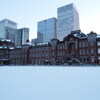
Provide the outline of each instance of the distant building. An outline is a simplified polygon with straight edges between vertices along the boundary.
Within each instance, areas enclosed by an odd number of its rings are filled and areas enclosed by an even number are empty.
[[[6,19],[3,19],[5,20],[0,21],[0,39],[9,39],[15,42],[15,35],[17,31],[17,23],[14,22],[10,20]]]
[[[37,44],[37,38],[33,39],[31,41],[32,44]]]
[[[58,8],[57,13],[58,22],[57,33],[57,37],[59,40],[63,40],[63,39],[66,35],[70,34],[71,31],[75,30],[79,30],[79,14],[76,8],[73,3],[66,5]]]
[[[26,43],[27,40],[29,40],[29,28],[20,28],[22,29],[18,29],[16,34],[15,37],[15,46],[17,47],[23,45],[25,43]]]
[[[48,19],[38,22],[38,26],[37,35],[37,42],[40,43],[46,43],[50,42],[50,39],[55,38],[57,38],[57,19],[53,17],[53,18]]]

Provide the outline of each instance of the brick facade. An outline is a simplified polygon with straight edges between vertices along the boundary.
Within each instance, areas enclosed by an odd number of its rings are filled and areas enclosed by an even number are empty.
[[[28,65],[32,64],[43,65],[48,63],[51,64],[63,64],[67,63],[68,64],[72,64],[74,62],[79,61],[84,64],[100,64],[100,36],[93,32],[90,32],[90,33],[86,35],[79,30],[75,30],[77,31],[72,31],[69,35],[64,38],[63,41],[60,41],[56,39],[51,39],[51,42],[46,44],[40,44],[34,45],[27,43],[18,48],[10,49],[8,49],[9,53],[9,54],[4,53],[6,57],[8,54],[8,59],[10,60],[10,64],[19,65]]]

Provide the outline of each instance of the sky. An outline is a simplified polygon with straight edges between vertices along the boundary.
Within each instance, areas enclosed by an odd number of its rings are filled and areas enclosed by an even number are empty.
[[[99,30],[100,22],[100,0],[97,1],[93,0],[3,0],[1,1],[0,2],[0,20],[4,19],[6,18],[11,20],[17,23],[18,23],[18,28],[21,28],[26,27],[30,28],[30,39],[36,38],[37,36],[37,22],[39,22],[39,21],[54,17],[57,17],[57,8],[71,3],[74,3],[77,8],[79,12],[80,22],[80,27],[81,31],[87,34],[88,33],[91,31],[93,31],[97,33],[98,34],[100,34],[100,28]]]
[[[6,67],[0,67],[0,100],[100,100],[100,67],[91,66],[85,67],[68,67],[60,66],[56,67],[54,66],[50,67],[44,66],[46,67],[36,66],[32,67],[28,66],[27,67],[23,66],[11,67],[13,66],[8,67],[4,66]]]

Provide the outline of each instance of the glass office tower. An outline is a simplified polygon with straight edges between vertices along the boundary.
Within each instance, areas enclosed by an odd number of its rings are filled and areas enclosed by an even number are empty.
[[[29,28],[20,28],[22,29],[18,29],[16,34],[15,37],[15,46],[17,47],[22,45],[26,43],[27,40],[29,40]]]
[[[57,38],[60,40],[64,40],[62,39],[72,31],[74,30],[78,30],[79,28],[79,14],[76,8],[73,3],[66,5],[59,8],[57,10],[58,23],[57,30]]]
[[[17,31],[17,23],[14,22],[10,20],[6,19],[3,19],[5,20],[0,21],[0,39],[9,39],[15,42],[15,35]]]
[[[46,43],[50,42],[50,39],[57,38],[57,19],[53,17],[53,18],[48,19],[38,22],[38,27],[37,38],[37,42],[40,43]]]

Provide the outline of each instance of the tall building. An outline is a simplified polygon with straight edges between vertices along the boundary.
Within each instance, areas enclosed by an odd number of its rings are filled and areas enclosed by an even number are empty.
[[[58,22],[57,31],[57,37],[59,40],[63,40],[63,39],[66,35],[70,34],[70,32],[74,30],[78,30],[79,28],[79,14],[76,8],[73,3],[66,5],[58,8],[57,11]]]
[[[50,42],[50,39],[55,38],[57,38],[57,19],[53,17],[53,18],[48,19],[38,22],[38,27],[37,38],[37,42],[40,43],[45,43]]]
[[[20,28],[22,29],[18,29],[16,34],[15,37],[15,46],[17,47],[22,45],[26,43],[26,42],[29,38],[29,28]]]
[[[15,35],[17,31],[17,23],[14,22],[10,20],[6,19],[3,19],[5,20],[0,21],[0,39],[9,39],[15,42]]]

